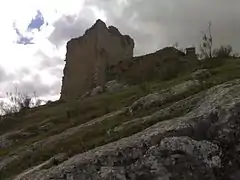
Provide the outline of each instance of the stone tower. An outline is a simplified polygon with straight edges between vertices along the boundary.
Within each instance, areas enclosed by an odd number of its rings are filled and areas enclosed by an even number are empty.
[[[91,28],[87,30],[83,36],[76,38],[70,40],[67,44],[66,63],[63,72],[61,95],[60,99],[67,100],[74,99],[80,96],[86,92],[97,86],[103,86],[106,82],[106,71],[109,66],[117,64],[119,61],[131,59],[133,55],[134,42],[132,38],[127,35],[122,35],[118,30],[118,29],[112,26],[107,27],[105,23],[101,20],[97,20],[95,24]]]
[[[196,52],[196,48],[194,47],[188,47],[190,48],[186,48],[186,56],[196,58],[197,57]]]

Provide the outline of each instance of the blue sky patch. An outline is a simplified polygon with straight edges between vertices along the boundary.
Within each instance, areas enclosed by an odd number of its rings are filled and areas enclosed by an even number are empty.
[[[25,45],[30,44],[35,44],[32,42],[33,38],[34,37],[30,37],[30,38],[25,36],[21,33],[20,32],[16,27],[15,30],[19,38],[18,37],[17,44],[21,44]]]
[[[41,27],[45,22],[44,18],[42,14],[38,9],[37,14],[33,19],[32,19],[27,28],[28,31],[30,31],[34,29],[38,29],[39,32]]]
[[[26,35],[30,32],[35,29],[38,29],[36,30],[40,31],[42,26],[45,22],[45,21],[41,12],[38,9],[37,14],[33,19],[32,19],[28,25],[28,26],[25,32],[19,32],[21,31],[17,28],[15,22],[13,25],[15,31],[18,36],[17,44],[21,44],[25,45],[30,44],[35,44],[31,41],[33,41],[34,37],[29,37],[29,35]]]

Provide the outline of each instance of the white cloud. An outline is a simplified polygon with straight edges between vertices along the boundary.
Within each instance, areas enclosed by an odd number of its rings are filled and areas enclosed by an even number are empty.
[[[102,9],[100,9],[94,6],[90,7],[90,8],[93,12],[96,18],[97,17],[99,19],[100,19],[106,22],[107,21],[107,17],[105,11]]]
[[[2,0],[0,3],[0,19],[1,25],[0,37],[1,41],[0,46],[1,51],[0,66],[0,94],[13,88],[14,82],[22,83],[21,87],[25,90],[36,88],[35,91],[45,97],[58,97],[59,95],[62,77],[62,72],[66,50],[65,44],[70,38],[82,35],[87,28],[99,18],[107,22],[107,24],[116,26],[124,34],[128,34],[134,38],[136,44],[135,51],[137,55],[151,52],[177,41],[184,47],[198,43],[199,39],[200,31],[205,28],[209,20],[213,20],[213,31],[216,45],[225,43],[232,44],[235,49],[240,51],[240,45],[237,38],[240,30],[240,24],[238,20],[240,0],[204,0],[200,1],[184,0],[175,0],[166,1],[156,0],[51,0]],[[39,10],[44,18],[44,23],[39,30],[33,29],[29,32],[27,29],[30,22],[36,15]],[[31,42],[35,44],[24,45],[16,43],[20,41],[27,43]],[[19,35],[15,32],[17,28]]]
[[[2,25],[0,33],[1,45],[0,43],[1,55],[0,63],[1,67],[5,72],[1,71],[2,77],[0,83],[0,90],[2,94],[6,91],[11,91],[17,83],[18,85],[23,91],[28,91],[23,85],[30,89],[37,88],[35,91],[44,91],[46,97],[54,97],[59,96],[61,77],[59,77],[59,71],[63,68],[65,52],[65,44],[57,47],[48,40],[49,37],[54,30],[54,23],[58,20],[66,16],[77,16],[84,6],[85,0],[40,0],[6,0],[0,2],[0,21]],[[45,21],[39,32],[36,28],[29,32],[27,30],[29,24],[36,15],[39,10],[43,16]],[[24,38],[32,38],[32,44],[25,45],[23,44],[18,44],[19,38],[16,32],[16,28]],[[44,61],[49,63],[51,67],[39,68]],[[54,96],[51,92],[55,88],[57,92]],[[11,75],[11,79],[6,79],[7,75]],[[46,88],[40,88],[37,84],[41,85]],[[52,88],[52,85],[57,85],[57,87]],[[42,52],[45,56],[38,53],[38,52]],[[49,94],[47,91],[47,87],[49,87]],[[41,92],[38,93],[44,96]],[[31,82],[33,85],[30,87]],[[52,73],[57,71],[58,73]]]

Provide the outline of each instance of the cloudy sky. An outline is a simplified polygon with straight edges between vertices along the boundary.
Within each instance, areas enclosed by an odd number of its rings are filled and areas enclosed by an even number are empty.
[[[20,0],[4,0],[0,2],[0,21],[2,25],[0,32],[1,45],[0,74],[0,97],[4,96],[5,92],[11,91],[17,86],[20,91],[29,93],[36,92],[38,96],[54,99],[58,98],[61,87],[62,71],[64,66],[65,48],[66,43],[70,38],[82,35],[86,29],[90,27],[97,19],[101,19],[109,25],[114,25],[124,34],[128,34],[135,39],[135,55],[141,55],[147,53],[153,52],[159,49],[177,42],[181,48],[194,45],[198,47],[200,40],[201,34],[200,32],[206,29],[209,21],[212,20],[212,26],[214,45],[217,46],[221,44],[231,44],[236,51],[240,52],[240,13],[239,9],[240,5],[240,0]]]

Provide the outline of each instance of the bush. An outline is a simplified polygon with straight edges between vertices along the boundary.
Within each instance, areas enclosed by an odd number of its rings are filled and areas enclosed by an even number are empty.
[[[213,41],[211,29],[211,20],[208,25],[208,30],[204,32],[202,32],[202,41],[200,45],[200,58],[203,59],[212,59],[212,53]]]
[[[229,45],[223,46],[223,45],[219,47],[221,48],[216,48],[213,52],[213,56],[219,58],[223,58],[232,57],[233,50],[232,46]]]
[[[224,65],[226,63],[226,59],[222,58],[212,58],[211,60],[207,59],[201,60],[200,63],[199,68],[204,69],[210,69],[218,67]]]
[[[1,114],[5,115],[14,114],[21,111],[25,109],[28,109],[32,107],[37,107],[41,105],[43,101],[37,98],[35,93],[32,94],[34,95],[30,97],[27,93],[23,93],[19,92],[17,88],[16,88],[14,93],[10,92],[6,93],[6,101],[1,101],[0,104],[0,108]]]

